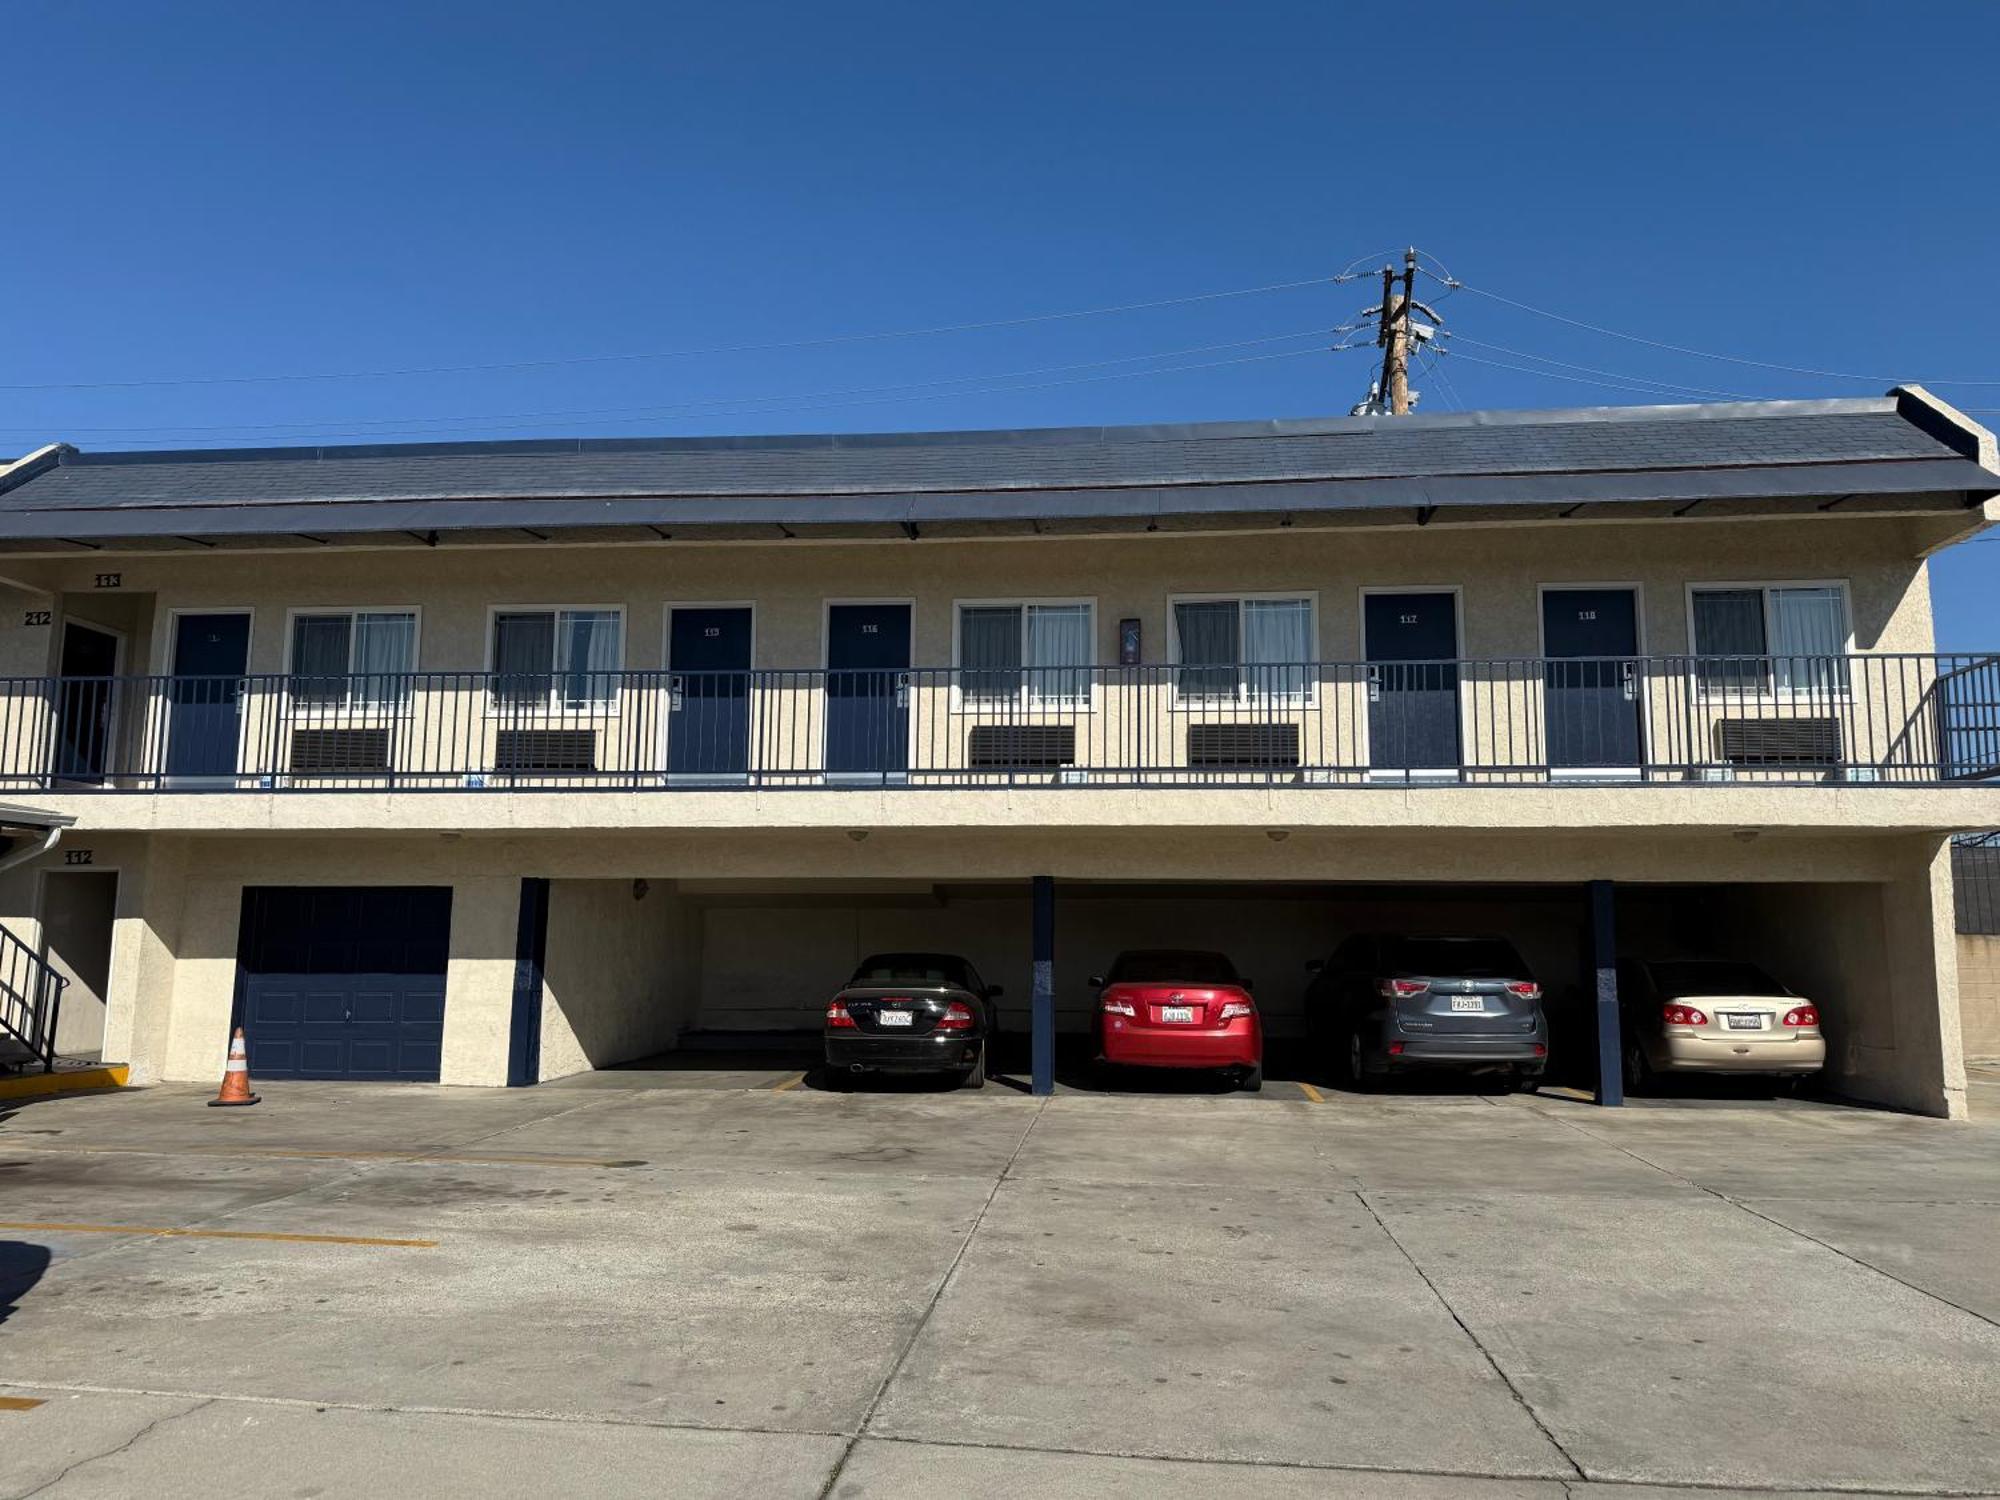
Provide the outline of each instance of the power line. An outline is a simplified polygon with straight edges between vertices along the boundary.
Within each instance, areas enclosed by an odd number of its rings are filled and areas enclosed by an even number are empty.
[[[1641,385],[1658,386],[1664,391],[1747,400],[1758,399],[1745,393],[1692,386],[1614,371],[1601,370],[1495,344],[1460,333],[1452,335],[1452,344],[1468,344],[1517,358],[1526,359],[1590,375],[1635,382]]]
[[[1906,376],[1876,375],[1826,370],[1747,358],[1687,347],[1641,336],[1587,322],[1518,301],[1480,287],[1461,282],[1445,283],[1532,314],[1598,334],[1689,356],[1790,373],[1879,384],[1898,384],[1908,380]],[[1927,380],[1925,384],[2000,387],[2000,381],[1938,377]]]
[[[870,396],[1020,379],[1155,360],[1166,360],[1328,335],[1328,329],[1316,328],[1275,335],[1098,360],[879,386],[775,394],[702,398],[690,401],[582,409],[474,414],[451,414],[368,419],[334,418],[267,423],[196,424],[192,423],[64,428],[64,432],[95,435],[118,434],[280,432],[342,427],[369,428],[434,428],[570,418],[659,415],[716,408],[746,409],[773,403],[811,402],[829,398]],[[43,428],[3,428],[3,432],[40,434]],[[976,389],[954,394],[980,394]]]
[[[1686,389],[1665,387],[1655,384],[1640,385],[1624,381],[1596,379],[1558,371],[1485,358],[1473,354],[1453,353],[1452,358],[1520,373],[1654,396],[1687,395]]]
[[[788,407],[762,407],[743,412],[709,410],[699,414],[705,417],[739,415],[773,415],[791,411],[812,411],[900,402],[948,399],[959,396],[1012,394],[1085,383],[1179,373],[1324,354],[1325,348],[1307,348],[1132,371],[1119,371],[982,390],[935,391],[904,396],[868,397],[859,400],[818,402]],[[584,425],[579,420],[554,422],[473,424],[467,431],[503,431],[526,427]],[[378,432],[317,432],[297,435],[294,440],[303,442],[311,438],[379,438],[385,435]],[[398,437],[426,436],[422,432],[393,434]]]
[[[1320,277],[1116,305],[964,323],[810,338],[696,348],[483,363],[375,370],[65,382],[0,384],[0,390],[16,392],[354,380],[563,367],[604,363],[782,351],[1000,329],[1047,322],[1096,317],[1330,285],[1334,278]]]

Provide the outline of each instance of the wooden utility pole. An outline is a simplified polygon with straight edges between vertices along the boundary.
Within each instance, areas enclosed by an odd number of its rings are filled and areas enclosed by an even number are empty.
[[[1408,365],[1411,315],[1415,306],[1414,291],[1417,258],[1413,247],[1406,250],[1400,296],[1396,291],[1396,276],[1392,267],[1383,267],[1383,300],[1378,329],[1378,343],[1384,350],[1380,390],[1391,415],[1409,415]]]

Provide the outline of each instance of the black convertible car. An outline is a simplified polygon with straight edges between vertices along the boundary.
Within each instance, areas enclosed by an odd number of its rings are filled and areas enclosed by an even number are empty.
[[[873,1071],[954,1073],[962,1087],[981,1088],[987,1078],[990,1046],[996,1032],[998,986],[986,986],[967,960],[953,954],[919,953],[882,953],[865,958],[826,1009],[825,1052],[830,1078]]]

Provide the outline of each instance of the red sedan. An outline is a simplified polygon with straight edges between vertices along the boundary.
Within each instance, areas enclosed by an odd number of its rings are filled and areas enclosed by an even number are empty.
[[[1262,1084],[1262,1030],[1249,982],[1239,976],[1226,956],[1217,953],[1180,950],[1137,950],[1119,954],[1108,976],[1091,979],[1099,992],[1095,1024],[1099,1056],[1108,1064],[1220,1071],[1245,1090],[1256,1091]]]

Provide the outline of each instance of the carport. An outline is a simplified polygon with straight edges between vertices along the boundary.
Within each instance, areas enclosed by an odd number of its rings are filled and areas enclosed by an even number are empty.
[[[861,957],[880,950],[927,949],[960,953],[1002,990],[1003,1072],[1039,1092],[1083,1082],[1094,992],[1089,982],[1124,948],[1191,947],[1224,951],[1253,982],[1268,1039],[1268,1076],[1327,1084],[1329,1067],[1305,1048],[1306,967],[1355,931],[1505,936],[1519,948],[1542,985],[1551,1026],[1550,1081],[1594,1091],[1603,1103],[1620,1102],[1614,956],[1739,958],[1757,963],[1821,1006],[1830,1041],[1828,1084],[1832,1091],[1901,1104],[1894,999],[1904,980],[1889,957],[1920,915],[1903,910],[1894,886],[1865,882],[1126,881],[1102,879],[661,879],[548,881],[539,1076],[546,1079],[671,1051],[692,1071],[704,1052],[814,1057],[823,1006]]]

